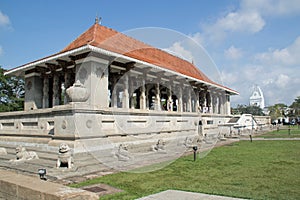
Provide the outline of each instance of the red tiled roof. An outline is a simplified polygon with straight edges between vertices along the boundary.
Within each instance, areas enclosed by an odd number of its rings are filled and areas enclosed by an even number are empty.
[[[87,30],[76,39],[61,51],[61,53],[74,49],[78,48],[85,45],[91,45],[97,47],[123,55],[143,61],[177,72],[200,80],[210,83],[218,85],[212,81],[203,73],[195,66],[191,63],[187,61],[161,50],[153,47],[142,42],[125,35],[114,30],[101,25],[96,23]]]

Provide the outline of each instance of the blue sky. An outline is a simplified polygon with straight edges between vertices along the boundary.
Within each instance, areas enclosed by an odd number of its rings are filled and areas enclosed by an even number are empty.
[[[72,0],[31,1],[1,0],[0,5],[0,65],[7,69],[15,67],[58,52],[93,24],[96,14],[102,17],[102,24],[121,32],[133,33],[129,30],[146,27],[158,27],[179,32],[188,36],[203,47],[217,66],[221,82],[225,85],[240,92],[240,95],[232,98],[233,105],[240,104],[248,104],[253,85],[258,84],[264,92],[267,106],[277,103],[284,103],[289,105],[300,93],[300,0],[294,0],[211,0],[161,1],[157,0],[147,1],[112,1],[90,0],[86,1]],[[175,42],[165,47],[186,58],[195,60],[197,66],[209,76],[215,79],[209,70],[203,67],[200,59],[190,53],[182,41]]]

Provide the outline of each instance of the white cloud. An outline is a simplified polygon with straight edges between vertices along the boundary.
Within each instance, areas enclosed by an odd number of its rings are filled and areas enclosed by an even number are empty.
[[[262,18],[259,13],[255,12],[244,11],[240,11],[238,12],[232,12],[228,13],[225,17],[220,18],[215,24],[216,28],[227,32],[227,31],[232,32],[246,32],[255,33],[261,31],[265,24],[265,22]]]
[[[224,54],[227,59],[234,60],[240,59],[243,55],[243,54],[242,50],[233,46],[231,46],[223,52],[225,53]]]
[[[0,26],[6,26],[10,25],[10,21],[9,17],[0,11]]]
[[[3,53],[3,49],[1,45],[0,48],[0,57]]]
[[[286,65],[289,66],[297,65],[300,66],[300,35],[294,42],[294,43],[289,46],[285,48],[280,49],[270,50],[267,52],[265,52],[255,55],[255,59],[262,63],[274,66]]]
[[[197,33],[189,35],[190,38],[198,44],[203,46],[204,44],[204,36],[198,32]]]
[[[205,36],[205,41],[207,40],[213,44],[218,44],[226,38],[228,34],[233,33],[247,33],[254,34],[260,32],[265,27],[266,23],[266,17],[272,16],[295,15],[299,15],[300,11],[300,5],[299,0],[242,0],[237,8],[224,14],[218,18],[212,23],[202,24],[203,36]]]
[[[299,0],[243,0],[241,3],[241,9],[244,10],[249,10],[257,12],[264,16],[269,16],[288,15],[299,14],[300,10],[300,5]]]
[[[165,49],[165,50],[174,55],[184,59],[190,62],[194,61],[194,59],[192,53],[184,48],[181,44],[180,42],[175,42],[172,46],[167,49]]]
[[[277,87],[283,89],[284,89],[289,86],[287,85],[289,84],[291,79],[290,78],[289,76],[284,74],[280,74],[277,78],[276,83]]]

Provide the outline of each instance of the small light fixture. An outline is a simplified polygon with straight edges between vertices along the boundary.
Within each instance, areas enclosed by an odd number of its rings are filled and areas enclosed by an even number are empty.
[[[194,155],[194,161],[196,161],[196,156],[198,148],[197,146],[193,146],[192,149],[193,147]]]
[[[41,180],[47,180],[46,175],[46,169],[42,168],[40,169],[38,169],[38,173],[40,177]]]

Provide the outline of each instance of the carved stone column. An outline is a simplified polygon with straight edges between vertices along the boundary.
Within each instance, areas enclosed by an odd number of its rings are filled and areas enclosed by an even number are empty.
[[[160,86],[159,81],[157,84],[156,82],[155,88],[155,92],[156,90],[155,95],[155,110],[161,111],[159,110],[161,110],[161,106],[160,93]]]
[[[224,114],[224,97],[222,93],[220,93],[219,100],[219,114]]]
[[[146,89],[145,82],[145,78],[141,78],[141,85],[140,92],[141,90],[140,99],[140,109],[145,110],[146,108]]]
[[[122,77],[124,77],[123,79],[124,83],[123,84],[124,86],[122,100],[122,108],[127,108],[128,110],[129,106],[129,91],[128,93],[129,86],[129,82],[128,75],[126,74]]]
[[[200,112],[200,96],[199,98],[200,94],[199,95],[200,92],[197,88],[195,91],[196,99],[195,110],[194,108],[195,112]]]
[[[228,94],[226,94],[226,102],[225,106],[226,110],[226,114],[229,115],[231,114],[230,99],[230,95]]]
[[[43,108],[49,108],[49,78],[46,76],[44,76],[43,81]]]
[[[116,82],[117,84],[117,79],[114,75],[112,78],[113,80],[111,91],[112,92],[111,96],[112,94],[111,101],[111,107],[117,108],[117,103],[118,99],[117,92],[117,87]]]
[[[130,107],[131,109],[135,109],[135,102],[136,104],[135,100],[134,95],[133,97],[134,91],[134,87],[135,77],[133,77],[129,76],[129,97]]]
[[[191,106],[192,102],[191,93],[192,92],[189,88],[187,91],[187,110],[185,111],[190,112],[192,111],[192,104]]]
[[[71,85],[71,75],[69,71],[65,71],[64,78],[64,85],[65,89],[64,94],[65,92],[64,99],[64,104],[65,104],[69,103],[70,99],[69,101],[68,95],[66,95],[66,89],[68,89]]]
[[[167,109],[169,111],[173,111],[173,103],[174,103],[172,99],[172,85],[171,87],[172,83],[171,81],[168,89],[168,94]]]
[[[183,94],[182,89],[183,85],[181,84],[179,85],[179,89],[178,94],[179,92],[178,101],[178,107],[177,111],[179,112],[183,112],[183,103],[182,96],[183,96],[182,92]]]
[[[53,80],[53,106],[58,105],[59,105],[60,101],[59,103],[60,99],[60,90],[59,77],[57,73],[54,73]]]
[[[212,101],[212,113],[217,114],[217,100],[218,102],[217,97],[215,93],[212,93],[211,97]]]
[[[206,92],[206,106],[208,109],[208,113],[211,113],[211,97],[210,92]]]
[[[199,97],[200,112],[206,112],[205,107],[206,109],[206,91],[204,90],[200,90]]]

